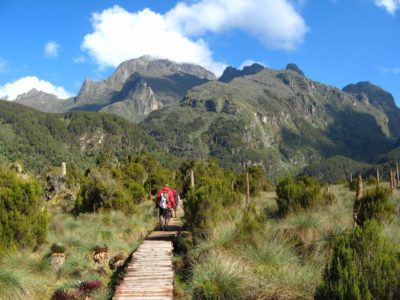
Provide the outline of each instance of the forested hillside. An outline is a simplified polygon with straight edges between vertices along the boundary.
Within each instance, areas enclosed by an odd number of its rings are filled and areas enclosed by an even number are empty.
[[[54,166],[58,166],[64,161],[70,166],[82,169],[94,163],[99,154],[109,155],[109,159],[123,158],[133,153],[144,151],[152,153],[160,162],[172,164],[176,163],[177,159],[168,154],[149,136],[141,128],[114,115],[86,112],[74,112],[62,114],[46,114],[12,102],[0,101],[0,160],[7,163],[21,161],[25,169],[38,172],[44,173]]]

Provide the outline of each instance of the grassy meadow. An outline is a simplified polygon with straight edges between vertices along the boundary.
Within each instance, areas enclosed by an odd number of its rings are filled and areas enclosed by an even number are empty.
[[[175,263],[178,270],[175,282],[176,287],[175,294],[177,299],[313,299],[316,288],[322,277],[323,272],[331,254],[331,243],[334,238],[345,230],[353,227],[353,208],[355,192],[342,185],[333,185],[328,188],[335,196],[335,200],[332,204],[288,214],[285,218],[277,216],[276,192],[262,192],[259,196],[251,198],[250,209],[245,208],[244,199],[241,206],[228,208],[224,213],[224,221],[218,223],[206,237],[193,243],[191,235],[183,233],[177,243]],[[400,192],[396,189],[389,199],[397,207],[397,214],[394,218],[383,223],[383,235],[397,244],[397,251],[400,251],[399,237],[400,223],[398,212],[400,205]],[[375,186],[367,186],[366,189],[371,189]]]
[[[48,207],[50,218],[48,229],[47,243],[42,245],[32,253],[31,249],[22,250],[3,256],[0,263],[0,300],[16,299],[50,299],[56,289],[73,287],[79,282],[90,280],[98,280],[103,284],[99,291],[92,295],[92,299],[110,299],[112,295],[112,285],[118,271],[112,270],[107,266],[101,267],[95,264],[92,258],[92,249],[97,245],[108,245],[110,259],[117,254],[125,258],[138,246],[149,231],[153,229],[156,221],[152,202],[144,202],[138,206],[137,213],[128,217],[124,213],[117,211],[102,212],[89,214],[82,214],[76,217],[69,213],[63,212],[60,206]],[[50,248],[54,242],[65,246],[65,261],[62,267],[57,270],[51,265]]]

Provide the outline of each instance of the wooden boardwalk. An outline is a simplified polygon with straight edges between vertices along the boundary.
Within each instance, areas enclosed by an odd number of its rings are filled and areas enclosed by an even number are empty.
[[[172,260],[172,256],[173,246],[172,241],[176,236],[180,228],[180,217],[183,213],[182,208],[178,208],[177,218],[171,218],[169,225],[166,231],[161,231],[155,230],[148,236],[133,255],[124,278],[116,289],[113,300],[169,300],[173,300],[173,282],[174,274]]]

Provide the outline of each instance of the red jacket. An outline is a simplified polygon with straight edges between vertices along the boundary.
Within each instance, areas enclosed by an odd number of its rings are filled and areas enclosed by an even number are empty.
[[[174,208],[175,206],[175,202],[173,193],[172,189],[166,186],[167,187],[163,187],[157,194],[157,204],[159,205],[162,193],[166,192],[168,196],[168,200],[167,207],[170,208]]]

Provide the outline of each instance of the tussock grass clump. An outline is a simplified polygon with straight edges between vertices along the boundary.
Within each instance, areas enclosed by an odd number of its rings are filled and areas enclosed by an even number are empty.
[[[94,299],[106,299],[110,298],[108,286],[113,271],[107,266],[100,273],[92,258],[92,249],[97,245],[102,245],[106,244],[109,250],[109,257],[120,255],[127,257],[139,244],[146,235],[156,224],[156,219],[153,212],[153,202],[144,202],[138,205],[141,214],[126,215],[121,212],[113,211],[90,214],[83,214],[77,217],[57,211],[49,225],[48,237],[49,243],[39,248],[37,252],[33,253],[28,249],[2,257],[0,264],[0,299],[50,299],[57,288],[69,290],[81,281],[96,280],[101,281],[101,287],[91,294]],[[65,250],[65,261],[59,269],[55,270],[51,267],[51,262],[49,252]]]
[[[251,290],[251,282],[245,277],[242,266],[236,259],[230,257],[226,253],[210,252],[208,260],[194,266],[193,273],[192,287],[193,289],[193,299],[218,299],[222,300],[235,299],[244,299],[243,295],[247,292]]]

